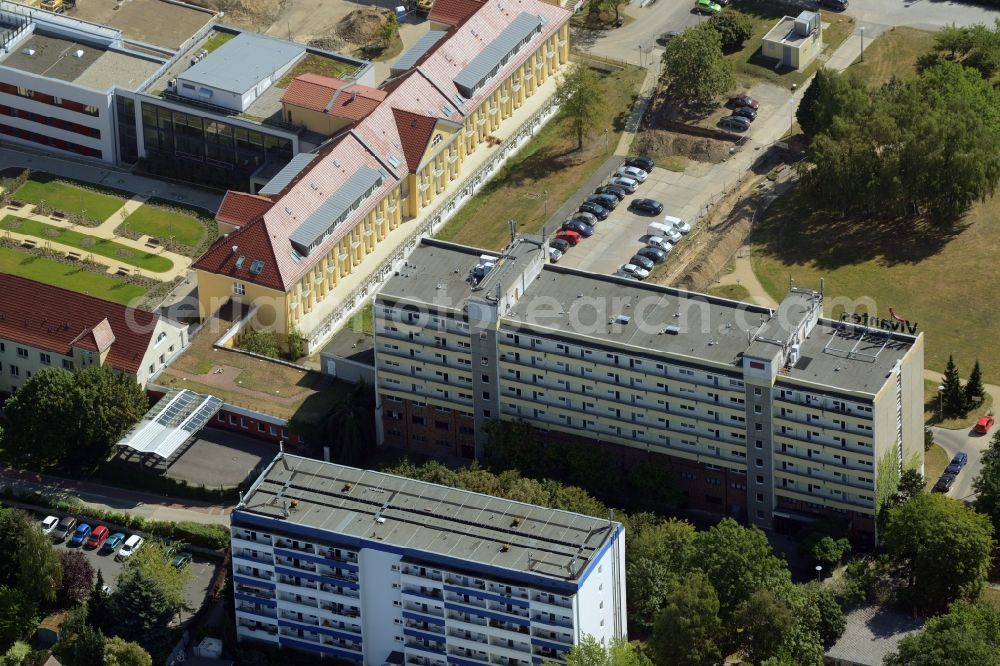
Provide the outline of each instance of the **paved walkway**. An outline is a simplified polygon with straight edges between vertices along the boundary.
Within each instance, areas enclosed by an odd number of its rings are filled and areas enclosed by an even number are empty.
[[[19,167],[52,174],[66,178],[127,191],[146,197],[156,197],[182,204],[199,207],[214,215],[221,203],[224,193],[199,189],[185,184],[169,182],[135,174],[127,170],[86,160],[52,156],[21,147],[8,146],[0,147],[0,169]]]
[[[621,136],[615,151],[616,155],[626,156],[636,136],[644,116],[657,86],[660,77],[661,65],[661,60],[657,57],[652,64],[652,66],[647,68],[647,73],[640,90],[636,101]]]
[[[12,488],[21,495],[37,491],[52,499],[62,499],[75,498],[85,505],[107,511],[122,512],[152,520],[177,522],[186,521],[199,523],[228,525],[230,513],[233,507],[216,505],[188,500],[174,500],[152,494],[120,489],[84,481],[76,481],[48,475],[0,467],[0,488]]]
[[[135,196],[97,227],[85,227],[68,221],[34,213],[35,206],[31,203],[16,209],[8,207],[4,212],[17,217],[29,219],[55,227],[75,231],[111,241],[135,250],[142,254],[148,253],[163,257],[171,261],[173,265],[168,271],[158,272],[136,266],[126,262],[94,253],[85,248],[79,248],[46,238],[20,233],[15,230],[4,230],[3,234],[20,242],[28,242],[70,255],[76,255],[104,265],[108,267],[107,274],[117,274],[122,270],[133,275],[140,274],[164,281],[170,281],[179,276],[185,276],[192,260],[187,257],[165,249],[161,246],[147,246],[150,236],[144,235],[135,240],[116,235],[115,231],[127,217],[131,213],[146,201],[146,197]]]

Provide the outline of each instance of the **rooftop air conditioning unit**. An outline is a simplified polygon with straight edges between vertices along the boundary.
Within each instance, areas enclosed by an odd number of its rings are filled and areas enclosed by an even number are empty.
[[[794,23],[794,30],[796,34],[805,37],[810,35],[819,30],[820,24],[820,17],[817,12],[804,11],[799,14]]]

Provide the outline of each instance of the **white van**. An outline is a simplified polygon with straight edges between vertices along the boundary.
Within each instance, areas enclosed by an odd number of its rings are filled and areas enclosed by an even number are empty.
[[[673,226],[668,226],[662,223],[652,223],[648,226],[646,234],[650,236],[663,236],[667,235],[667,232],[671,230]]]

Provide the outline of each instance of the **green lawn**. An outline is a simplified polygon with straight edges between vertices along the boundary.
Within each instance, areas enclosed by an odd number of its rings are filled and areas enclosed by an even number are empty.
[[[232,33],[218,31],[206,40],[202,46],[202,48],[210,53],[237,36]]]
[[[819,56],[802,71],[782,69],[774,70],[775,61],[760,54],[763,36],[785,15],[795,15],[799,11],[772,0],[743,0],[737,9],[730,7],[723,11],[741,13],[750,17],[753,23],[753,34],[740,50],[728,53],[726,57],[732,62],[738,85],[743,88],[750,88],[756,80],[764,80],[789,88],[793,85],[802,85],[821,65]],[[829,55],[841,45],[854,30],[855,26],[848,15],[821,11],[822,20],[825,25],[823,31],[824,53]]]
[[[121,245],[115,242],[80,233],[74,230],[60,228],[33,220],[7,215],[0,222],[0,227],[20,233],[37,237],[41,239],[59,243],[80,249],[82,254],[93,253],[154,272],[163,272],[171,269],[174,265],[169,259]],[[130,253],[126,256],[120,255],[119,251]]]
[[[368,303],[359,311],[350,318],[343,328],[371,335],[373,332],[373,303]]]
[[[68,289],[118,303],[127,304],[140,298],[147,292],[143,287],[125,282],[112,276],[98,274],[76,267],[48,259],[33,256],[12,248],[0,247],[0,271],[13,274],[47,284]]]
[[[946,451],[936,443],[925,454],[924,472],[925,484],[925,491],[930,493],[938,479],[944,471],[950,461],[950,457]]]
[[[125,202],[124,198],[96,192],[57,180],[48,180],[34,175],[12,195],[14,199],[33,204],[44,203],[54,209],[66,213],[77,213],[99,221],[105,220],[122,207]]]
[[[857,60],[845,71],[849,74],[859,76],[871,86],[880,86],[894,77],[903,80],[914,79],[917,75],[916,62],[919,57],[930,50],[934,43],[934,33],[905,27],[897,27],[893,30],[882,33],[865,49],[864,61]]]
[[[205,233],[205,227],[198,218],[158,207],[144,204],[129,215],[124,222],[124,226],[133,231],[155,237],[164,240],[172,237],[178,243],[191,247],[195,247],[203,240]]]
[[[605,140],[601,130],[596,130],[586,139],[582,150],[577,150],[575,138],[569,136],[566,121],[560,116],[552,119],[507,162],[505,166],[462,207],[437,235],[441,239],[489,249],[501,249],[509,240],[508,220],[516,220],[518,233],[536,233],[552,213],[577,190],[597,168],[603,164],[613,151],[645,76],[645,70],[630,66],[602,77],[602,104],[596,128],[608,128],[607,144],[610,150],[605,153]]]
[[[968,413],[965,417],[953,418],[941,421],[939,416],[940,412],[940,401],[938,389],[939,382],[924,379],[924,409],[925,423],[947,429],[964,430],[971,428],[982,414],[986,414],[992,411],[992,396],[987,393],[983,403]]]
[[[750,295],[747,289],[741,285],[727,285],[723,286],[716,286],[708,288],[705,292],[711,295],[738,301],[750,302]]]
[[[308,54],[287,72],[277,84],[277,88],[287,88],[293,79],[302,74],[311,73],[327,77],[342,78],[354,72],[357,68],[352,65],[337,61],[331,58],[314,54]]]

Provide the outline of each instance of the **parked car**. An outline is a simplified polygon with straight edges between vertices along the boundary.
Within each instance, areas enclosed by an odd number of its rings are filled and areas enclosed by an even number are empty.
[[[58,524],[59,520],[56,516],[46,516],[40,523],[40,528],[43,534],[48,535],[52,533],[55,529]]]
[[[77,520],[72,517],[68,516],[61,519],[55,529],[50,535],[55,543],[59,543],[65,540],[74,530],[77,524]]]
[[[128,537],[117,554],[116,559],[120,560],[124,560],[132,556],[136,551],[140,549],[144,541],[142,537],[138,535],[133,535]]]
[[[956,475],[947,472],[941,475],[941,476],[935,485],[934,490],[940,492],[948,492],[956,479]]]
[[[995,423],[995,417],[990,413],[979,418],[973,429],[976,434],[986,434]]]
[[[652,247],[668,253],[673,249],[673,245],[662,237],[656,236],[648,237],[647,244]]]
[[[730,115],[720,119],[718,123],[719,127],[730,131],[739,132],[747,132],[750,128],[750,121],[742,116]]]
[[[604,185],[595,189],[595,194],[605,194],[613,196],[619,201],[620,201],[626,197],[628,193],[624,188],[612,185]]]
[[[957,475],[959,474],[967,463],[967,454],[963,452],[960,452],[955,454],[950,464],[946,468],[945,472]]]
[[[845,11],[849,5],[849,0],[819,0],[818,5],[819,7],[836,11]]]
[[[624,176],[616,176],[609,179],[608,184],[613,186],[620,187],[626,190],[627,193],[631,194],[635,192],[640,182],[635,179]]]
[[[594,194],[587,197],[585,201],[596,203],[609,210],[613,210],[617,207],[619,200],[616,196],[609,194]]]
[[[578,211],[592,214],[599,220],[603,220],[607,218],[610,212],[604,207],[596,203],[586,201],[581,204]]]
[[[549,246],[560,251],[561,253],[565,253],[569,249],[570,245],[567,241],[557,238],[550,241]]]
[[[548,255],[550,263],[557,263],[562,256],[562,252],[554,247],[548,246]]]
[[[566,242],[570,246],[574,246],[578,244],[582,238],[576,231],[563,230],[555,235],[555,239]]]
[[[573,231],[579,234],[584,238],[592,236],[594,232],[594,228],[579,221],[575,220],[566,221],[562,226],[562,230],[566,230]]]
[[[637,253],[637,254],[630,258],[629,263],[630,264],[638,266],[650,272],[655,267],[655,262],[643,255]]]
[[[632,201],[629,206],[629,209],[644,214],[656,215],[662,212],[663,208],[663,204],[656,200],[644,198],[640,198]]]
[[[742,107],[748,107],[758,111],[760,104],[758,101],[746,94],[739,94],[729,98],[728,103],[731,107],[737,108]]]
[[[668,31],[660,34],[655,40],[658,45],[664,46],[670,41],[681,34],[677,31]]]
[[[620,271],[625,274],[640,279],[645,279],[650,273],[646,270],[633,264],[625,264],[620,267]]]
[[[680,218],[672,216],[664,216],[664,224],[670,225],[680,234],[688,234],[691,230],[691,225]]]
[[[91,528],[89,524],[83,523],[78,526],[72,536],[69,545],[74,546],[82,546],[89,537],[91,533]]]
[[[616,172],[618,175],[634,179],[640,184],[644,182],[648,176],[647,172],[641,169],[632,166],[622,165]]]
[[[712,0],[696,0],[695,5],[695,11],[698,13],[714,15],[720,13],[722,10],[722,6]]]
[[[192,554],[185,552],[179,552],[173,559],[171,563],[173,567],[178,569],[182,568],[186,566],[190,563],[192,559]]]
[[[681,237],[680,233],[675,230],[673,226],[667,223],[653,223],[647,226],[646,235],[652,237],[660,237],[665,239],[670,243],[675,244],[679,241]]]
[[[577,211],[568,219],[578,219],[592,226],[595,226],[599,220],[596,216],[590,213]]]
[[[645,171],[647,174],[652,172],[652,170],[655,166],[655,162],[650,158],[643,156],[636,156],[625,161],[626,166],[634,167]]]
[[[739,107],[732,111],[732,115],[736,116],[743,117],[751,121],[755,120],[758,112],[750,107]]]
[[[101,552],[107,554],[115,552],[122,544],[126,538],[126,534],[119,532],[117,532],[108,537],[101,549]]]
[[[87,549],[96,549],[101,547],[108,538],[110,533],[107,527],[103,525],[95,527],[84,545]]]
[[[647,246],[640,249],[636,254],[647,258],[658,264],[666,260],[667,256],[667,253],[661,249],[650,246]]]

